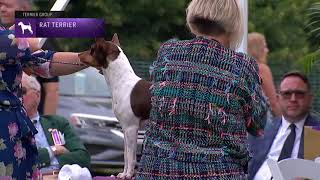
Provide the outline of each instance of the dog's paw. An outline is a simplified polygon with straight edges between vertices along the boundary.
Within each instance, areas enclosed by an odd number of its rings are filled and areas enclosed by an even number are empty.
[[[124,180],[134,180],[135,179],[134,174],[128,173],[126,173],[122,172],[124,173],[119,173],[117,176],[117,178]]]
[[[131,174],[127,173],[125,179],[131,180],[134,179],[134,174]]]
[[[126,173],[124,172],[120,173],[117,175],[117,178],[124,179],[126,178]]]

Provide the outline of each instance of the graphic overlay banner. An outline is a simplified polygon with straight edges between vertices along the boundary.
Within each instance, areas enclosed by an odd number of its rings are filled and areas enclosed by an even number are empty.
[[[15,18],[15,37],[37,37],[60,38],[87,38],[100,37],[104,37],[105,33],[105,23],[103,19],[89,18]]]
[[[65,11],[15,11],[15,18],[67,18],[64,12]]]

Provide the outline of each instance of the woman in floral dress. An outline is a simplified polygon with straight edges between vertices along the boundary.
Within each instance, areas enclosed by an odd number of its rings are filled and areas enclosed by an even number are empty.
[[[14,31],[4,29],[0,27],[0,179],[5,177],[9,179],[15,179],[19,180],[32,179],[36,171],[36,167],[37,149],[35,143],[34,136],[37,132],[31,121],[27,116],[22,104],[21,91],[21,84],[22,70],[29,74],[33,73],[43,77],[48,77],[52,76],[69,74],[85,68],[87,66],[66,65],[52,62],[62,62],[72,63],[79,62],[77,53],[58,52],[48,51],[43,51],[37,48],[35,41],[31,39],[16,39],[14,36]]]

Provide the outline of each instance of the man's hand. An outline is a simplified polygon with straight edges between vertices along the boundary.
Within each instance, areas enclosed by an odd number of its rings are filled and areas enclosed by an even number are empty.
[[[55,156],[58,155],[64,154],[69,152],[69,150],[68,149],[61,145],[55,145],[51,148],[55,149],[54,148],[56,149],[54,150],[53,151],[53,152]]]

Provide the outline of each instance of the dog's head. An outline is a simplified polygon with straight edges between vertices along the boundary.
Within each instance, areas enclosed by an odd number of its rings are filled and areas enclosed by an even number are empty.
[[[102,38],[97,38],[95,43],[91,46],[90,50],[83,52],[79,54],[80,61],[90,66],[96,67],[97,68],[101,67],[106,68],[108,67],[109,63],[113,61],[119,56],[120,52],[119,48],[120,46],[119,40],[117,34],[114,34],[112,40],[110,41],[106,41]]]
[[[18,26],[22,26],[23,24],[24,23],[20,22],[19,21]]]

